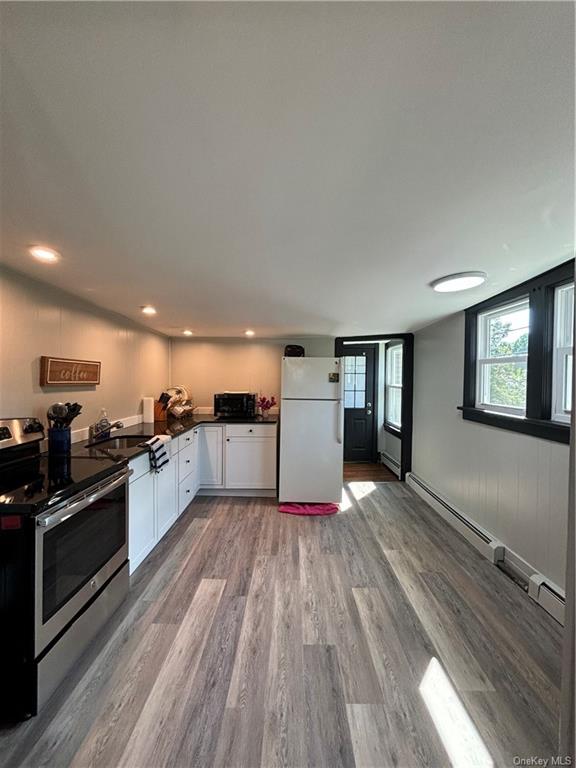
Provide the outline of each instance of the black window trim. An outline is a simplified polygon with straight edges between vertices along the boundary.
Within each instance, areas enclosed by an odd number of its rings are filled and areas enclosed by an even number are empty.
[[[574,261],[573,259],[465,310],[465,352],[463,405],[459,408],[464,419],[566,444],[570,441],[570,425],[551,421],[554,336],[554,293],[557,286],[574,281]],[[527,398],[526,417],[521,417],[488,411],[475,407],[476,397],[476,370],[478,314],[507,304],[528,296],[530,300],[530,327],[528,347]]]
[[[386,432],[402,440],[402,427],[399,428],[386,420],[386,401],[387,400],[386,391],[387,385],[386,381],[387,373],[387,364],[386,360],[388,349],[398,346],[403,348],[405,344],[400,340],[396,340],[392,341],[385,342],[384,356],[385,360],[384,365],[384,412],[383,427]],[[402,400],[404,395],[402,384],[401,388],[402,392]],[[404,348],[403,350],[402,358],[404,358]],[[402,365],[404,365],[404,359],[402,359]],[[402,404],[401,406],[401,415],[402,413]]]

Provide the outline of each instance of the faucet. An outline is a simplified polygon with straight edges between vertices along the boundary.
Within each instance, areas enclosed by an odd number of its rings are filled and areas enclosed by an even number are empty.
[[[103,439],[107,437],[112,429],[123,428],[124,424],[120,421],[110,422],[107,417],[103,417],[93,424],[89,426],[89,440],[92,441],[99,439]]]

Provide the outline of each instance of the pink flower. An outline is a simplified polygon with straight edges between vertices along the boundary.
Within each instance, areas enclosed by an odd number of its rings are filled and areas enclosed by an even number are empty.
[[[277,404],[275,397],[268,398],[265,396],[260,396],[257,401],[257,405],[260,410],[265,412],[269,410]]]

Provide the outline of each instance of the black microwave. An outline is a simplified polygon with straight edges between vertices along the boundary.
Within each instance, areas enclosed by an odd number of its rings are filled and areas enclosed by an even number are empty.
[[[227,392],[214,395],[214,414],[217,418],[228,419],[237,419],[254,418],[256,414],[256,394],[244,392]]]

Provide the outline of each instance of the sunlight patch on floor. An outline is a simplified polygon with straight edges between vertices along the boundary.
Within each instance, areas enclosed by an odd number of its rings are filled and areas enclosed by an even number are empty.
[[[348,510],[353,506],[351,501],[345,489],[342,489],[342,495],[340,505],[340,512],[344,512]]]
[[[421,682],[419,690],[426,705],[449,758],[453,768],[493,768],[494,763],[474,724],[460,700],[446,673],[436,658],[432,658]]]
[[[353,495],[356,500],[360,500],[376,490],[376,486],[374,482],[370,481],[366,481],[362,482],[358,481],[353,481],[348,483],[348,486],[352,492]]]

